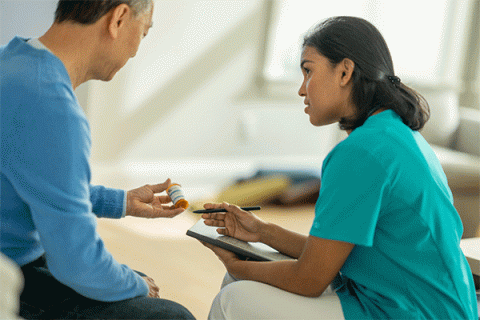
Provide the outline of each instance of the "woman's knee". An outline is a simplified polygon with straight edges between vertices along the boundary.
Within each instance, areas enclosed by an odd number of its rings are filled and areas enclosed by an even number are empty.
[[[272,286],[258,282],[250,281],[237,281],[229,284],[223,288],[214,300],[209,316],[209,320],[234,319],[272,319],[315,318],[322,314],[325,318],[338,319],[344,319],[340,302],[338,297],[335,293],[326,294],[316,298],[306,297],[288,292]]]
[[[268,285],[252,281],[247,281],[239,280],[231,283],[223,287],[221,291],[217,295],[213,301],[209,316],[210,320],[250,318],[255,318],[257,308],[256,304],[258,303],[260,307],[263,302],[258,301],[257,297],[259,292],[257,291],[262,291],[262,287]]]

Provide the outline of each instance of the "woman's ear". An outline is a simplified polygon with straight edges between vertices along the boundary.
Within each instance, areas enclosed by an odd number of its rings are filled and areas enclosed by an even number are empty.
[[[345,58],[339,63],[340,69],[342,73],[341,80],[340,84],[345,87],[350,81],[352,77],[355,66],[355,64],[351,59]]]

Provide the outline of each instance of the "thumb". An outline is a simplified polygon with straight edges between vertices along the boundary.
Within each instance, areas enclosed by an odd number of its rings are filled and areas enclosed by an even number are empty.
[[[158,184],[154,185],[150,185],[150,189],[155,193],[160,193],[166,190],[171,183],[171,179],[169,177],[165,182]]]

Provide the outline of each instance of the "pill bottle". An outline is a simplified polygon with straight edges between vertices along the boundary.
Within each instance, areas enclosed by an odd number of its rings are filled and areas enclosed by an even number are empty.
[[[180,185],[178,184],[171,184],[167,189],[166,191],[169,196],[174,204],[176,209],[177,208],[182,207],[182,208],[187,209],[189,205],[188,201],[185,199],[185,195]]]

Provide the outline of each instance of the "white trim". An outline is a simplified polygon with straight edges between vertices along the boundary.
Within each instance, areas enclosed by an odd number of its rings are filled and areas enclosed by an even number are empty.
[[[37,38],[33,38],[28,40],[27,39],[27,43],[33,47],[39,50],[45,50],[51,53],[53,53]]]

